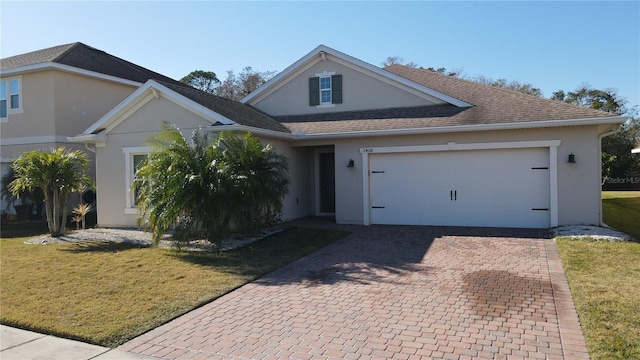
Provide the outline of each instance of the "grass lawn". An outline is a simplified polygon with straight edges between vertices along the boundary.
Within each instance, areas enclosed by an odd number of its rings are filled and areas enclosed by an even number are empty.
[[[621,191],[619,192],[609,191],[603,193],[603,198],[602,202],[603,210],[603,221],[611,227],[624,232],[632,236],[640,242],[640,191]]]
[[[560,238],[558,242],[558,246],[590,354],[593,360],[606,359],[640,359],[640,242],[598,242],[582,239]],[[640,240],[640,192],[604,192],[603,197],[603,213],[605,223]]]
[[[345,232],[329,230],[305,229],[293,229],[277,234],[238,250],[221,253],[187,252],[154,248],[144,248],[128,244],[98,243],[31,245],[24,244],[25,238],[20,238],[3,226],[0,244],[0,303],[2,307],[0,322],[7,325],[111,347],[118,345],[144,332],[278,268],[346,236]]]

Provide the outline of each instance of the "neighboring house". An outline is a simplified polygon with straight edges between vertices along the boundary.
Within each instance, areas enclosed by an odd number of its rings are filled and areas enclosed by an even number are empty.
[[[148,81],[81,134],[69,140],[96,145],[98,208],[100,226],[135,226],[137,213],[130,187],[135,180],[135,166],[149,153],[144,141],[158,132],[163,121],[174,123],[186,134],[195,129],[250,131],[288,157],[291,181],[290,191],[284,200],[283,219],[288,220],[311,215],[334,216],[337,223],[358,224],[399,224],[543,228],[569,224],[601,224],[600,140],[626,119],[611,114],[438,74],[425,70],[396,65],[381,69],[321,44],[238,103],[164,81]]]
[[[632,149],[632,151],[630,152],[635,153],[640,153],[640,147],[639,147]]]
[[[37,149],[47,149],[63,146],[68,148],[86,150],[84,144],[70,143],[67,138],[76,135],[94,123],[151,78],[176,84],[181,83],[81,43],[73,43],[6,58],[0,60],[0,133],[1,173],[4,174],[11,162],[22,152]],[[4,210],[6,206],[3,200],[0,210]],[[92,178],[95,172],[92,164],[91,172]],[[92,159],[94,153],[87,151]]]

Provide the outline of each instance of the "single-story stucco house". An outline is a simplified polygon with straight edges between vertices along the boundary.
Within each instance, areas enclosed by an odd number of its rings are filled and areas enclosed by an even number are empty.
[[[321,44],[238,103],[188,87],[160,80],[149,80],[79,135],[69,139],[73,142],[87,144],[96,150],[97,211],[99,226],[135,226],[137,213],[130,187],[134,178],[135,164],[149,152],[144,142],[159,131],[162,122],[173,123],[186,134],[197,128],[204,128],[214,132],[225,130],[253,133],[288,157],[291,183],[290,191],[284,200],[283,219],[289,220],[312,215],[333,216],[338,224],[391,224],[546,228],[560,225],[601,223],[601,187],[600,140],[627,119],[615,115],[401,65],[379,68]]]

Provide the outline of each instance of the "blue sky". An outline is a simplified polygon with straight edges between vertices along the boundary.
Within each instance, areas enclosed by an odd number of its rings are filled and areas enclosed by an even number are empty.
[[[196,69],[215,71],[222,80],[230,69],[239,72],[247,65],[261,71],[273,70],[281,71],[321,43],[378,66],[389,56],[398,56],[422,66],[462,69],[467,76],[479,75],[531,83],[549,97],[556,89],[573,90],[585,82],[596,88],[614,88],[633,105],[640,105],[640,2],[385,2],[360,1],[356,2],[214,2],[204,1],[182,2],[56,2],[15,2],[2,0],[0,4],[0,57],[6,57],[52,46],[79,41],[168,76],[178,79]]]

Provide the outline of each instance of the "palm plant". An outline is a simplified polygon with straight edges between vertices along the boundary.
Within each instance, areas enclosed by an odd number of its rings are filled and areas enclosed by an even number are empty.
[[[93,210],[93,205],[91,204],[84,203],[80,203],[72,210],[73,214],[77,216],[73,218],[76,223],[82,222],[82,229],[84,230],[86,227],[86,215]]]
[[[280,211],[282,198],[288,188],[285,158],[277,153],[269,146],[263,148],[257,140],[249,134],[240,138],[230,133],[224,132],[214,141],[198,130],[193,131],[190,143],[174,126],[163,124],[161,133],[151,139],[149,143],[153,148],[146,161],[141,164],[136,174],[140,182],[131,188],[138,187],[137,201],[139,212],[139,224],[150,226],[156,245],[165,231],[181,219],[190,219],[189,228],[196,227],[204,229],[207,239],[220,247],[220,241],[229,231],[232,220],[238,222],[244,212],[255,213],[266,204],[271,209]],[[273,189],[275,193],[266,194]]]
[[[140,179],[137,200],[140,224],[146,223],[151,227],[154,243],[158,243],[164,232],[172,226],[180,216],[194,218],[205,230],[209,241],[215,242],[223,236],[231,216],[229,210],[228,181],[219,170],[216,145],[212,143],[206,134],[202,135],[197,130],[193,132],[190,144],[177,128],[163,123],[161,133],[154,137],[149,143],[153,148],[146,161],[141,164],[135,176]]]
[[[87,155],[81,151],[69,151],[62,147],[50,151],[38,150],[23,153],[16,159],[12,165],[16,177],[9,185],[9,190],[15,197],[25,191],[34,191],[38,188],[42,189],[44,196],[47,219],[50,235],[56,237],[63,235],[65,231],[68,209],[68,200],[69,194],[77,190],[83,185],[92,184],[92,180],[86,175],[89,162]]]
[[[234,214],[238,224],[242,229],[251,230],[257,227],[272,225],[271,222],[275,219],[274,215],[281,212],[283,196],[288,192],[289,182],[286,157],[277,153],[272,145],[262,146],[258,139],[249,133],[242,136],[236,136],[227,132],[222,132],[218,139],[224,171],[228,173],[233,182],[234,186],[240,193],[239,198],[234,204]]]

